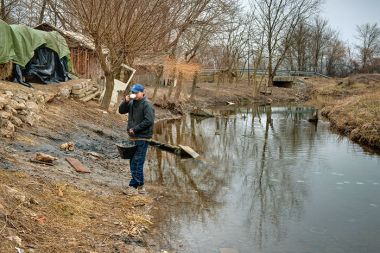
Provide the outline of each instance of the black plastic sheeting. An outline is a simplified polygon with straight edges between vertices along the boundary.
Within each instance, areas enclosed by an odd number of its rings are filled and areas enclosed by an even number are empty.
[[[69,80],[67,64],[68,64],[66,56],[60,59],[56,52],[48,48],[44,47],[40,47],[35,50],[34,56],[23,69],[22,67],[14,63],[13,72],[13,82],[17,82],[28,87],[33,87],[30,83],[31,81],[45,84],[64,82]]]

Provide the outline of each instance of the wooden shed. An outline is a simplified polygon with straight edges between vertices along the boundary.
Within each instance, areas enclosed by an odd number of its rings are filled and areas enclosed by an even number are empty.
[[[45,31],[56,31],[60,33],[66,40],[70,51],[71,60],[74,74],[81,78],[91,79],[95,79],[99,78],[104,75],[99,62],[92,39],[82,34],[75,32],[62,30],[55,27],[47,23],[42,23],[33,28]]]
[[[154,54],[148,54],[138,57],[134,60],[133,67],[137,70],[133,78],[134,82],[142,83],[146,85],[154,85],[157,78],[161,78],[161,83],[164,83],[164,79],[169,78],[165,76],[164,68],[165,70],[165,63],[169,56],[165,53],[158,53]]]

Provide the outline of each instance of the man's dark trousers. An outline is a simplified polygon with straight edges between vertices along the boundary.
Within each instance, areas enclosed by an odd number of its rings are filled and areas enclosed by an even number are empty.
[[[134,155],[130,161],[130,166],[132,178],[129,183],[129,186],[136,187],[144,185],[144,177],[143,168],[145,160],[148,147],[148,142],[143,140],[136,140],[135,143],[137,147],[136,151]]]

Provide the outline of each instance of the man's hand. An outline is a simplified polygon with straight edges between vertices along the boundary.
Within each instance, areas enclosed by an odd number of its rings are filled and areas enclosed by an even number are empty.
[[[125,98],[125,102],[129,102],[130,100],[130,99],[129,95],[125,95],[124,100]]]
[[[129,129],[128,133],[130,134],[128,135],[134,135],[135,134],[133,129]]]

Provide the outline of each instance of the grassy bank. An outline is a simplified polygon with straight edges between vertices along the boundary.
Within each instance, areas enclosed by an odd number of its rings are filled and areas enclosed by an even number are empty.
[[[309,82],[312,86],[312,99],[311,103],[321,108],[321,114],[330,120],[334,129],[347,136],[354,141],[370,148],[376,151],[380,151],[380,75],[374,74],[372,75],[358,75],[339,80],[331,79],[310,79]]]

